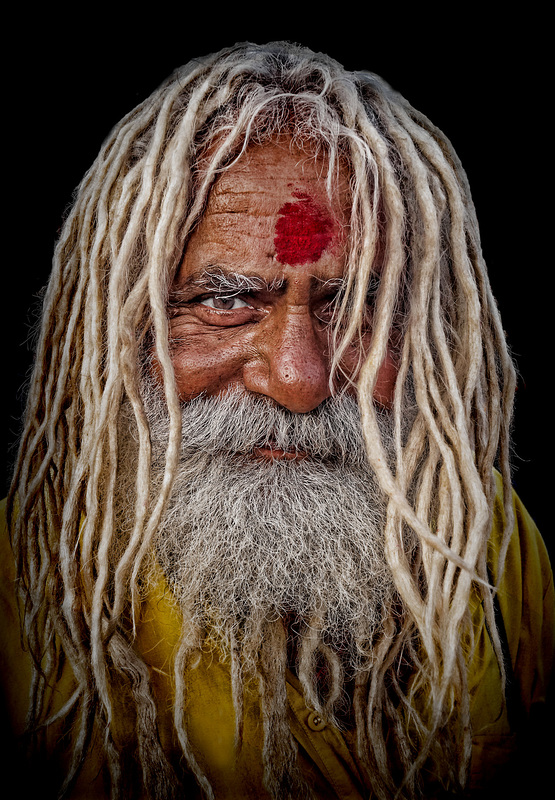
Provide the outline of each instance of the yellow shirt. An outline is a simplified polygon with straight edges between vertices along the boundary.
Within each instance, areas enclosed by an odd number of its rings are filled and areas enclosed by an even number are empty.
[[[489,799],[499,796],[491,792],[491,785],[500,786],[498,774],[505,775],[503,797],[512,797],[511,788],[524,774],[524,785],[531,788],[531,762],[521,768],[517,756],[517,734],[513,717],[517,718],[520,735],[525,739],[522,758],[542,761],[538,749],[547,743],[541,715],[553,667],[555,606],[553,578],[545,546],[530,516],[514,495],[516,520],[498,598],[513,672],[507,705],[503,705],[499,671],[480,607],[474,611],[478,646],[469,678],[473,740],[470,784],[476,791],[483,786]],[[229,668],[212,654],[205,654],[187,676],[187,727],[192,749],[211,783],[217,800],[262,800],[267,796],[262,787],[262,728],[258,698],[254,687],[247,692],[243,748],[238,756],[234,747],[234,719]],[[357,763],[353,737],[318,719],[305,702],[298,679],[289,672],[287,686],[291,729],[298,743],[300,765],[314,787],[315,797],[361,800],[370,796]],[[163,581],[143,605],[138,631],[137,647],[148,664],[159,713],[160,738],[166,752],[178,752],[171,711],[173,694],[171,666],[181,627],[180,615]],[[17,609],[13,587],[14,571],[2,507],[2,528],[0,546],[0,674],[5,695],[6,721],[3,726],[12,741],[23,732],[31,673],[30,659],[20,646]],[[101,762],[99,742],[91,742],[86,762],[71,797],[80,799],[109,797]],[[492,572],[495,576],[495,553],[503,526],[502,504],[497,499],[494,511],[494,528],[490,544]],[[60,708],[71,692],[72,677],[67,669],[54,689],[54,704]],[[65,744],[56,728],[44,731],[47,751],[64,751]],[[115,704],[120,741],[125,742],[129,715]],[[3,752],[8,755],[8,770],[16,762],[16,750],[5,746]]]

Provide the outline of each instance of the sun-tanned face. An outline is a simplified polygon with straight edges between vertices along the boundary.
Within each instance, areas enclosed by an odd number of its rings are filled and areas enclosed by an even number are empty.
[[[342,175],[335,195],[330,203],[326,190],[324,164],[293,148],[287,142],[251,147],[237,163],[221,175],[211,191],[204,215],[191,237],[173,287],[170,326],[172,359],[181,400],[187,401],[203,392],[210,396],[232,387],[267,396],[294,413],[306,413],[318,407],[330,394],[330,323],[344,273],[348,240],[349,198],[347,176]],[[391,400],[396,370],[389,358],[383,365],[375,391],[375,400],[387,405]],[[352,374],[360,353],[352,351],[346,355],[342,368]]]

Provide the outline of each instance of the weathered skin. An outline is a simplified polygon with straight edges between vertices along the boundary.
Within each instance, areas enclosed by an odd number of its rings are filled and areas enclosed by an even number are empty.
[[[349,199],[346,175],[341,175],[338,190],[330,203],[326,190],[324,164],[291,147],[288,141],[249,148],[244,156],[218,179],[211,192],[205,214],[190,239],[173,287],[175,301],[170,322],[173,365],[181,398],[188,401],[203,391],[212,396],[227,388],[240,386],[247,391],[268,396],[294,413],[306,413],[316,408],[330,395],[329,378],[330,365],[329,336],[331,308],[338,286],[328,283],[343,276],[348,233]],[[259,290],[243,293],[215,291],[210,287],[190,284],[207,270],[262,278],[266,285]],[[387,358],[382,367],[374,394],[377,401],[386,405],[391,401],[396,372],[393,359]],[[342,367],[352,374],[360,354],[353,349],[346,355]],[[369,343],[371,334],[369,329],[363,347]]]

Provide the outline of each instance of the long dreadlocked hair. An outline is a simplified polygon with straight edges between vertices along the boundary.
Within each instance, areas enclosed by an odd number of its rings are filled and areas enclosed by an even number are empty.
[[[44,688],[56,679],[62,658],[70,662],[77,690],[59,716],[71,710],[75,728],[72,762],[62,791],[68,794],[83,763],[93,727],[100,725],[115,798],[122,788],[121,756],[112,733],[115,674],[136,713],[136,751],[145,789],[152,797],[171,797],[175,780],[159,740],[147,665],[132,646],[142,564],[150,551],[172,484],[180,446],[180,408],[168,345],[167,298],[190,231],[200,217],[214,179],[252,143],[263,143],[286,131],[301,149],[326,154],[331,177],[340,160],[349,166],[352,207],[346,289],[335,331],[334,372],[337,376],[343,352],[361,332],[367,294],[379,254],[381,275],[375,303],[372,343],[359,372],[358,397],[369,461],[388,500],[384,547],[403,610],[390,613],[371,652],[371,668],[357,674],[354,701],[359,755],[377,797],[419,797],[423,765],[428,764],[450,787],[464,784],[470,757],[468,666],[472,655],[471,592],[478,590],[498,659],[502,660],[486,563],[494,494],[494,461],[510,487],[509,438],[515,375],[481,253],[478,227],[465,173],[445,136],[378,77],[366,72],[349,73],[329,57],[283,42],[260,46],[240,44],[182,67],[114,129],[81,184],[58,241],[44,307],[20,450],[8,502],[14,550],[23,589],[25,633],[35,664],[28,719],[29,730],[51,721]],[[150,496],[151,444],[140,388],[139,363],[146,338],[154,342],[171,425],[164,476],[153,502]],[[129,403],[136,423],[138,451],[134,523],[129,534],[115,531],[115,487],[118,458],[117,424],[123,400]],[[395,435],[394,464],[385,453],[371,396],[394,328],[399,329],[399,368],[392,411]],[[271,727],[271,712],[264,714],[267,783],[275,797],[302,796],[293,778],[294,746],[287,726]],[[197,642],[184,640],[176,661],[175,726],[185,757],[207,797],[212,792],[190,750],[181,707],[186,691],[182,668]],[[401,436],[403,404],[410,384],[418,409],[408,434]],[[284,702],[284,686],[261,680],[263,707]],[[512,524],[510,495],[505,491],[506,528],[500,559],[500,575]],[[407,661],[417,669],[409,690],[399,679],[400,665]],[[418,546],[406,548],[408,533]]]

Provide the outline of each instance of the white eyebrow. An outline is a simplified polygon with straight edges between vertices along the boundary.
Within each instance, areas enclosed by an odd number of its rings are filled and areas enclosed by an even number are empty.
[[[325,280],[322,280],[318,278],[315,279],[321,284],[321,288],[325,290],[337,290],[338,292],[344,290],[347,284],[347,279],[343,277],[336,277]]]
[[[277,276],[270,281],[257,274],[246,275],[238,272],[228,272],[221,268],[214,266],[194,273],[188,276],[179,286],[175,286],[170,293],[168,301],[169,306],[178,305],[191,299],[192,293],[197,292],[211,292],[232,297],[243,293],[260,291],[279,292],[287,286],[287,279],[283,276]],[[344,277],[336,277],[325,280],[313,275],[312,280],[319,285],[320,291],[335,291],[339,296],[348,283]]]
[[[180,286],[175,288],[172,294],[174,298],[183,294],[193,288],[222,293],[239,293],[249,291],[259,291],[263,290],[274,291],[281,289],[285,284],[285,278],[281,276],[275,278],[270,282],[258,275],[246,275],[235,272],[227,272],[219,268],[208,268],[199,273],[195,273],[187,278]]]

